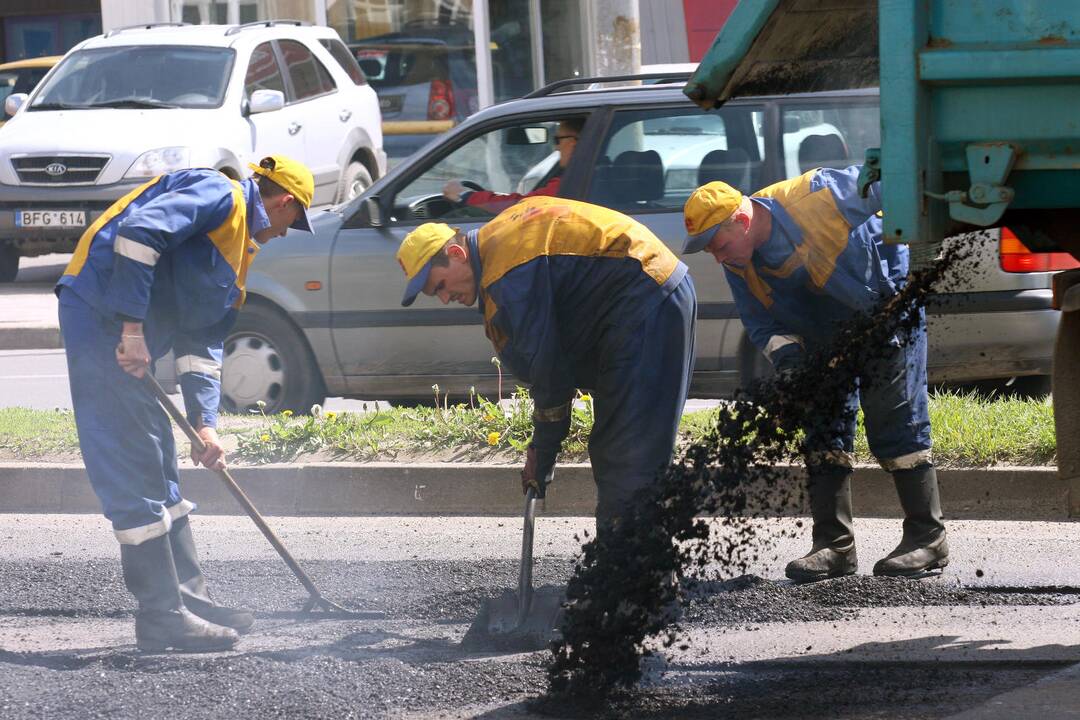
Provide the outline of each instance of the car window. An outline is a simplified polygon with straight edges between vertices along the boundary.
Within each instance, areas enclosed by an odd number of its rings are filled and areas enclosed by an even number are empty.
[[[625,211],[681,209],[695,188],[713,180],[722,180],[748,193],[756,189],[761,178],[764,144],[761,134],[763,111],[754,106],[733,106],[709,113],[683,107],[657,110],[629,110],[616,112],[607,136],[603,141],[587,197],[590,202]]]
[[[245,79],[245,92],[248,99],[255,90],[263,89],[281,91],[284,95],[285,89],[283,78],[271,42],[266,42],[257,46],[252,53]]]
[[[444,188],[449,181],[469,182],[473,187],[501,194],[529,192],[547,183],[560,172],[554,142],[557,120],[521,122],[491,130],[473,138],[424,170],[398,192],[394,203],[396,219],[403,221],[434,218],[451,219],[492,217],[514,200],[502,198],[480,203],[482,196],[467,197],[465,202],[452,202],[443,197]]]
[[[331,55],[356,85],[366,85],[367,81],[357,61],[340,40],[332,39],[321,39],[320,43],[329,51]]]
[[[825,100],[812,104],[802,103],[782,109],[784,168],[786,177],[791,178],[818,167],[840,168],[862,163],[867,148],[880,146],[879,107],[875,104],[856,104]]]
[[[236,53],[229,48],[159,45],[143,45],[86,49],[73,52],[64,58],[34,100],[29,110],[120,107],[151,108],[160,107],[213,108],[221,105]]]
[[[337,90],[332,78],[323,65],[310,51],[306,46],[299,42],[290,40],[280,40],[279,45],[295,95],[294,100],[302,100]]]

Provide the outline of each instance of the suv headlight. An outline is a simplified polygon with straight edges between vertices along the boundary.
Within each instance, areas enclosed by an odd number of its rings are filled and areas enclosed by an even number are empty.
[[[139,156],[125,175],[126,178],[148,178],[190,167],[191,148],[182,147],[167,147],[148,151]]]

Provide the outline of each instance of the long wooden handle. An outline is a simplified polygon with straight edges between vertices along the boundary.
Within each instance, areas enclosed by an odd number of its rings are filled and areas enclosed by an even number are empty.
[[[226,469],[216,469],[217,473],[229,490],[304,587],[314,597],[324,599],[313,582],[292,556],[241,488]],[[205,451],[205,445],[192,426],[168,396],[149,371],[144,376],[145,381],[160,404],[183,431],[198,454]]]

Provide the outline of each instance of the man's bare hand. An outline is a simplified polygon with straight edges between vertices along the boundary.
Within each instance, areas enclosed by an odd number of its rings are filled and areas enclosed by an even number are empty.
[[[443,195],[449,200],[453,202],[460,202],[462,194],[468,190],[459,180],[451,180],[446,183],[443,189]]]
[[[116,359],[121,368],[127,373],[141,379],[145,374],[150,362],[150,355],[144,338],[141,332],[128,332],[124,331],[116,350]]]
[[[225,469],[226,465],[224,457],[225,451],[214,428],[205,426],[198,429],[197,433],[206,448],[202,454],[197,453],[194,445],[191,450],[191,457],[193,462],[200,464],[210,469],[218,470]]]

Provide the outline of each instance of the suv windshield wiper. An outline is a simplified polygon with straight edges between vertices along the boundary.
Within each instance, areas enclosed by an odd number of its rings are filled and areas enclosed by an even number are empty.
[[[61,102],[43,102],[41,103],[34,103],[29,106],[28,110],[32,111],[39,110],[55,110],[78,109],[86,107],[85,105]]]
[[[175,108],[179,107],[178,105],[148,98],[127,97],[106,101],[91,103],[81,106],[87,108]]]

